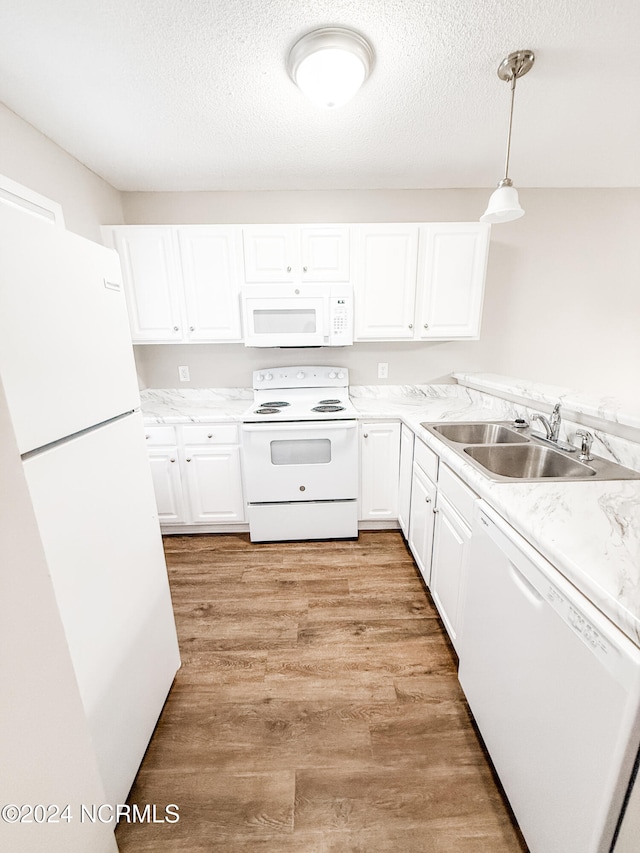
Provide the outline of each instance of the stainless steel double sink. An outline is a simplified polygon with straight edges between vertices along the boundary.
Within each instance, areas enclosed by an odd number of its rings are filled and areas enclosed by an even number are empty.
[[[457,422],[421,423],[423,427],[435,435],[492,479],[502,481],[552,481],[640,479],[640,473],[611,461],[595,456],[587,462],[580,461],[568,452],[551,446],[549,442],[532,435],[528,427],[521,429],[515,427],[511,421],[495,422]]]

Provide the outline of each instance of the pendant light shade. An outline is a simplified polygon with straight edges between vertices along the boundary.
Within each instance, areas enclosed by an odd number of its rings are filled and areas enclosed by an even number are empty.
[[[481,222],[498,223],[510,221],[517,219],[523,216],[525,212],[520,205],[517,189],[512,186],[511,182],[505,183],[501,181],[497,188],[491,195],[486,211],[481,218]]]
[[[344,28],[328,27],[315,30],[305,35],[295,43],[289,54],[287,66],[290,77],[307,97],[317,105],[330,108],[341,106],[353,97],[369,75],[373,64],[374,54],[371,45],[360,33]]]
[[[498,187],[491,195],[487,209],[484,214],[480,217],[480,221],[496,224],[517,219],[524,215],[524,211],[520,205],[517,191],[508,176],[513,113],[515,94],[516,80],[530,70],[535,60],[535,54],[529,50],[521,50],[509,54],[500,65],[497,72],[500,79],[511,83],[511,104],[509,120],[504,178],[499,182]]]

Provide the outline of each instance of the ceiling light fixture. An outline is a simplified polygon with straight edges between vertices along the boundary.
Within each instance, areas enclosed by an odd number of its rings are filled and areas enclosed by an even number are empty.
[[[497,72],[500,79],[511,83],[511,104],[509,120],[505,168],[505,177],[499,182],[498,187],[491,195],[487,209],[479,220],[490,223],[500,223],[514,220],[524,216],[524,211],[520,205],[517,191],[508,176],[512,125],[516,80],[527,73],[534,64],[535,56],[532,50],[521,50],[509,54],[501,63]]]
[[[318,105],[325,107],[334,107],[341,106],[353,97],[369,75],[374,61],[373,49],[365,37],[350,29],[334,27],[325,27],[309,32],[298,40],[290,50],[287,62],[287,69],[291,78],[306,96]]]

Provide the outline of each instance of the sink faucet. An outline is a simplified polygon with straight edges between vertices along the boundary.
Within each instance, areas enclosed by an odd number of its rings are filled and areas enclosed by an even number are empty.
[[[560,409],[561,409],[560,403],[556,403],[552,412],[550,420],[551,432],[550,440],[557,442],[559,438],[559,436],[561,421]]]
[[[531,422],[537,420],[541,422],[545,429],[547,440],[558,443],[561,421],[560,410],[561,406],[558,402],[554,407],[550,419],[547,419],[543,414],[534,414],[531,418]]]

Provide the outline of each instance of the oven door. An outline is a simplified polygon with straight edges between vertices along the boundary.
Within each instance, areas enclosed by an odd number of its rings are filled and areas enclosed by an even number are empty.
[[[352,421],[244,424],[242,430],[246,495],[249,503],[261,503],[356,499],[358,491],[357,421]]]
[[[316,288],[314,294],[302,295],[294,295],[294,288],[280,288],[287,292],[280,295],[264,295],[264,289],[253,287],[243,288],[242,296],[244,323],[244,340],[246,346],[270,347],[272,346],[285,347],[319,346],[328,343],[326,314],[328,303],[327,297]]]

